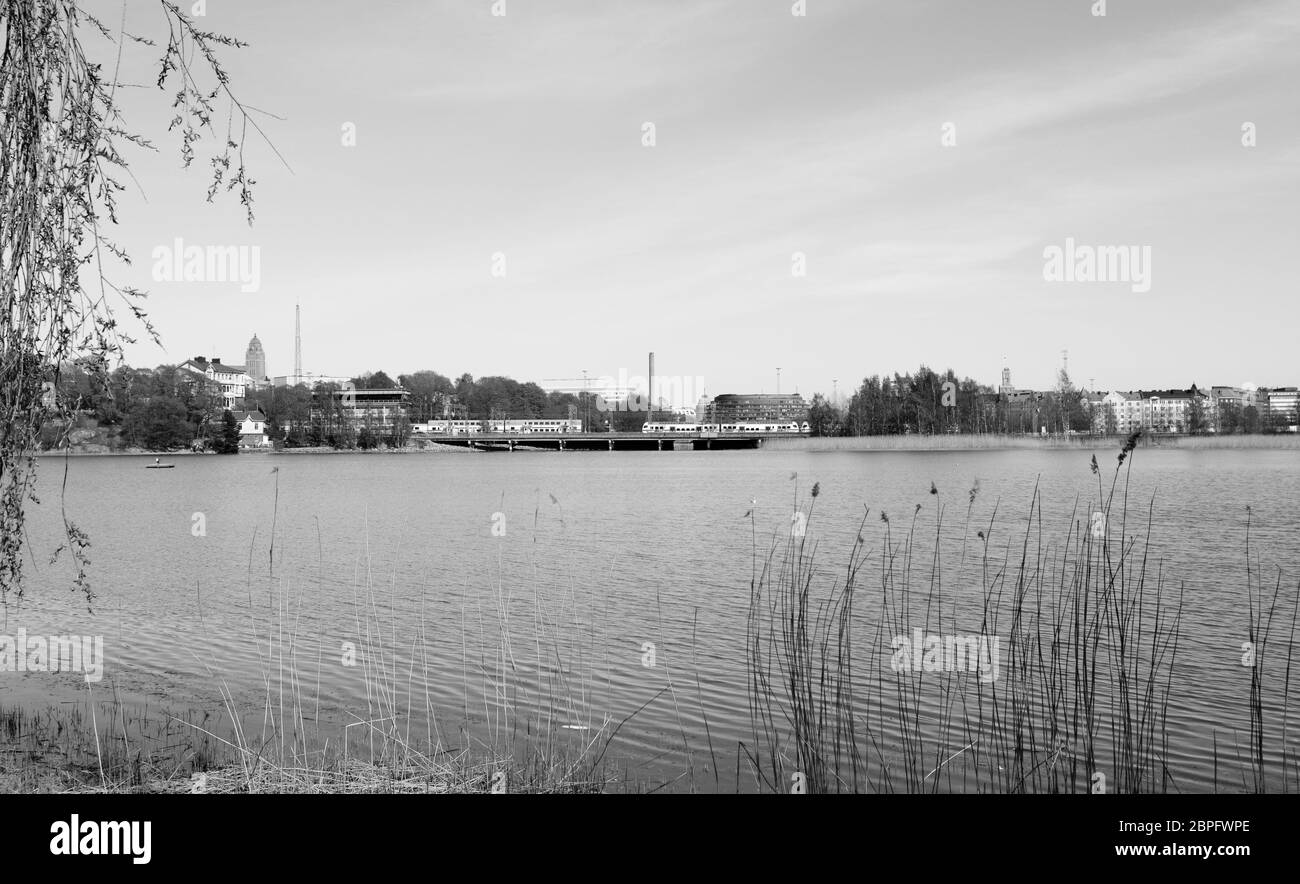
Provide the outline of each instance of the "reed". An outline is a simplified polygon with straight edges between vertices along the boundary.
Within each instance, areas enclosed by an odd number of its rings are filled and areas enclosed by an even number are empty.
[[[1177,687],[1183,616],[1183,587],[1170,587],[1150,542],[1153,503],[1138,511],[1129,505],[1129,478],[1139,436],[1125,439],[1112,475],[1105,477],[1093,456],[1096,497],[1075,509],[1057,544],[1043,518],[1037,488],[1025,517],[1012,529],[999,523],[997,505],[984,523],[973,520],[979,485],[969,491],[959,531],[946,529],[943,496],[932,485],[929,511],[920,503],[905,519],[865,512],[846,563],[836,571],[819,568],[811,531],[817,489],[802,505],[802,531],[759,548],[755,529],[747,649],[751,743],[743,748],[755,789],[767,791],[855,792],[1158,793],[1183,789],[1170,757],[1169,708]],[[1269,587],[1260,586],[1257,569],[1248,572],[1249,635],[1254,651],[1247,690],[1250,719],[1242,791],[1266,791],[1269,765],[1281,764],[1280,782],[1288,789],[1287,711],[1298,602],[1292,602],[1286,644],[1275,652],[1274,616],[1282,602],[1280,573]],[[945,666],[928,655],[918,664],[917,635],[997,641],[1000,665],[976,672],[969,665]],[[1265,676],[1281,680],[1280,706],[1269,706],[1263,683]],[[1266,741],[1265,720],[1282,719],[1281,733]],[[1215,788],[1219,785],[1218,734],[1214,734]],[[879,532],[879,544],[868,544],[869,525]],[[877,573],[875,590],[866,586],[868,569]]]
[[[322,667],[339,665],[338,644],[326,651],[323,626],[313,634],[311,599],[322,591],[324,579],[283,578],[271,569],[285,558],[277,538],[274,558],[255,556],[251,546],[246,582],[248,647],[255,649],[262,689],[259,696],[235,691],[235,677],[216,660],[200,660],[221,696],[221,709],[180,712],[123,701],[115,695],[89,696],[82,703],[45,709],[0,708],[0,791],[371,792],[595,792],[607,790],[613,777],[605,761],[616,724],[591,709],[597,622],[574,591],[532,585],[532,647],[520,647],[510,625],[519,608],[500,565],[487,611],[463,610],[461,634],[479,633],[461,646],[465,703],[461,710],[438,708],[429,695],[431,622],[424,587],[413,610],[399,610],[395,575],[380,575],[366,555],[351,583],[352,624],[328,627],[355,639],[355,668],[364,686],[364,707],[322,712],[332,702],[321,694]],[[254,560],[267,563],[268,575],[254,575]],[[471,709],[471,694],[482,700]]]
[[[934,435],[912,434],[866,436],[769,438],[762,445],[767,450],[848,451],[1016,450],[1026,449],[1098,451],[1124,443],[1125,436],[1038,436],[1022,434],[946,434]],[[1253,435],[1161,436],[1142,436],[1138,446],[1182,450],[1244,449],[1257,450],[1300,450],[1300,436],[1293,434],[1257,434]]]

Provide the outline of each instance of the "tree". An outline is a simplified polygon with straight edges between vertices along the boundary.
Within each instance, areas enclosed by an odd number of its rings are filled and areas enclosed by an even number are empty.
[[[130,258],[108,235],[108,226],[117,223],[116,198],[127,162],[121,151],[129,146],[152,150],[148,140],[126,129],[116,98],[135,84],[117,82],[115,62],[125,41],[154,45],[150,40],[108,28],[72,0],[0,0],[0,30],[4,40],[0,69],[0,310],[0,410],[7,417],[0,437],[0,599],[23,592],[24,502],[34,498],[35,450],[43,424],[50,416],[67,419],[70,407],[65,399],[53,416],[39,405],[45,380],[77,356],[87,356],[100,372],[133,340],[115,315],[123,307],[156,343],[159,339],[138,301],[143,292],[111,284],[109,263]],[[221,188],[237,191],[252,223],[252,182],[244,167],[243,132],[261,130],[230,91],[229,78],[216,56],[218,49],[245,45],[231,38],[201,30],[173,1],[159,0],[167,30],[157,87],[169,89],[183,165],[190,166],[204,137],[213,137],[209,199]],[[90,604],[93,597],[86,572],[88,537],[65,518],[65,544],[78,570],[74,584]],[[201,83],[205,66],[213,81]]]
[[[214,451],[219,454],[237,454],[239,450],[240,430],[238,423],[231,411],[227,409],[223,412],[221,429],[214,442]]]
[[[1203,398],[1192,386],[1192,397],[1186,410],[1187,432],[1193,435],[1202,435],[1209,428]]]
[[[410,392],[414,418],[418,421],[446,418],[449,412],[450,400],[456,390],[448,378],[434,371],[419,371],[412,374],[399,376],[399,383]]]
[[[841,434],[841,417],[838,409],[827,400],[822,394],[818,393],[814,396],[809,408],[808,420],[811,436],[835,436]]]
[[[179,399],[167,396],[157,396],[138,406],[131,419],[137,428],[135,435],[146,449],[156,451],[167,451],[188,446],[194,436],[194,426],[188,422],[185,407]]]
[[[1240,430],[1242,419],[1242,411],[1240,403],[1233,401],[1220,399],[1217,410],[1219,431],[1226,434],[1236,433]]]
[[[361,389],[389,390],[397,388],[397,384],[386,373],[382,371],[367,373],[350,379],[356,389]]]
[[[1047,410],[1050,422],[1049,426],[1061,433],[1071,430],[1080,432],[1088,430],[1092,424],[1084,404],[1083,393],[1075,388],[1066,370],[1062,368],[1058,373],[1057,383],[1054,393]]]

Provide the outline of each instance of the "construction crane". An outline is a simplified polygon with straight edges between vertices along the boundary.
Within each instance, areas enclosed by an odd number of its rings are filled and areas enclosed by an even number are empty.
[[[581,394],[584,410],[583,423],[584,431],[588,429],[590,422],[590,408],[593,394],[602,398],[604,406],[601,410],[617,409],[636,391],[632,388],[602,387],[593,391],[591,387],[591,382],[599,379],[584,374],[583,378],[545,378],[541,380],[545,389],[551,392],[577,394]],[[572,384],[581,381],[581,386],[561,385],[559,384]]]
[[[607,396],[612,393],[616,396],[622,396],[632,392],[637,392],[632,388],[622,388],[614,386],[607,386],[592,390],[591,383],[599,379],[587,376],[580,378],[545,378],[541,380],[544,388],[553,392],[570,393],[595,393]],[[573,386],[555,385],[559,382],[580,382],[581,386]]]

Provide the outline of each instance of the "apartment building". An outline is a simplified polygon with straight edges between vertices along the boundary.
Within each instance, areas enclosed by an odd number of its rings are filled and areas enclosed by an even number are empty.
[[[1267,408],[1271,425],[1277,430],[1283,430],[1291,432],[1297,432],[1300,421],[1300,388],[1294,387],[1271,388],[1267,392]]]

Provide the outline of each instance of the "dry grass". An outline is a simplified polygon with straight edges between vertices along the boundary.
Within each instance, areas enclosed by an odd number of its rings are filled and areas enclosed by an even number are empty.
[[[341,718],[322,713],[322,666],[341,666],[338,650],[325,651],[321,634],[309,635],[303,624],[311,620],[310,601],[322,588],[307,581],[248,575],[248,647],[256,648],[263,696],[252,702],[229,687],[236,679],[215,661],[201,661],[223,698],[220,710],[177,713],[100,696],[67,707],[0,709],[0,791],[323,792],[600,792],[613,786],[603,759],[621,724],[596,716],[590,705],[594,640],[574,594],[533,592],[533,644],[522,648],[510,629],[510,616],[518,614],[500,573],[488,604],[492,611],[465,611],[462,633],[479,630],[461,665],[467,705],[461,710],[436,709],[427,689],[431,667],[425,593],[422,589],[416,609],[398,614],[394,585],[386,592],[366,561],[352,584],[353,622],[343,627],[355,642],[355,670],[364,680],[365,708],[344,709]],[[470,710],[470,686],[476,685],[483,705]]]

